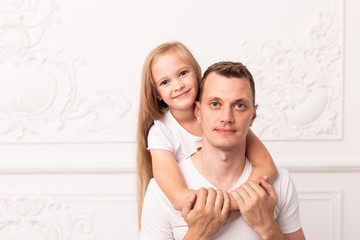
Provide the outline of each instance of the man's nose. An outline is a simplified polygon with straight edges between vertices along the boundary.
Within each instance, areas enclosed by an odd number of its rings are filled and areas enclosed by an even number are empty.
[[[224,107],[222,112],[221,113],[221,122],[226,123],[233,123],[234,121],[233,109],[229,106],[225,106],[227,107]]]

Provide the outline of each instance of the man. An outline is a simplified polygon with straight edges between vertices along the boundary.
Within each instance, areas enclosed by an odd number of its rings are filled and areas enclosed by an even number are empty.
[[[189,158],[179,164],[188,188],[200,189],[197,195],[192,195],[184,206],[182,214],[174,209],[169,201],[153,179],[149,185],[144,202],[142,220],[141,239],[270,239],[305,239],[300,223],[297,194],[289,175],[284,169],[279,168],[279,177],[274,182],[272,188],[264,179],[259,183],[246,181],[252,169],[250,162],[246,158],[245,154],[246,144],[246,135],[256,116],[255,94],[254,81],[249,71],[241,63],[221,62],[210,66],[204,74],[200,87],[199,101],[195,110],[195,114],[202,127],[203,132],[202,149]],[[227,193],[220,190],[231,191],[230,195],[234,198],[238,205],[241,215],[233,220],[226,221],[229,209],[229,197]]]

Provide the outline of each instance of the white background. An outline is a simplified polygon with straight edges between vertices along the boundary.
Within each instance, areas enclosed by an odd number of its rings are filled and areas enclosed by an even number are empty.
[[[360,181],[360,167],[358,135],[360,131],[359,97],[360,57],[359,3],[354,0],[276,1],[179,1],[73,1],[27,0],[11,1],[1,0],[0,6],[0,239],[15,239],[133,239],[137,239],[135,164],[135,141],[140,80],[142,64],[149,51],[164,41],[178,40],[186,44],[198,60],[204,71],[208,65],[221,60],[241,61],[249,67],[255,78],[259,111],[254,130],[267,146],[277,164],[290,169],[299,191],[303,228],[308,239],[359,239],[357,216],[360,212],[360,191],[356,183]]]

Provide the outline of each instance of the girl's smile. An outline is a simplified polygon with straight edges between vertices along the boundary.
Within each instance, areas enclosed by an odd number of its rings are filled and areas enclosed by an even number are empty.
[[[186,91],[174,97],[176,99],[180,99],[187,96],[190,91],[189,89],[188,91]]]

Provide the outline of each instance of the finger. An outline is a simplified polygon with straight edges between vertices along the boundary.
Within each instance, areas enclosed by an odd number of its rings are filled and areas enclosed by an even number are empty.
[[[265,189],[262,187],[257,183],[253,182],[249,182],[248,185],[251,186],[251,187],[254,191],[256,195],[257,193],[257,196],[265,196],[267,194]]]
[[[270,184],[266,181],[264,180],[266,179],[262,179],[261,181],[261,185],[264,189],[269,197],[270,197],[275,200],[277,199],[276,193],[275,192],[271,184]]]
[[[252,199],[254,196],[254,191],[250,186],[249,187],[247,183],[242,184],[238,189],[235,190],[241,195],[241,196],[244,200],[246,204],[249,204]]]
[[[223,196],[223,200],[222,213],[223,215],[227,215],[229,213],[230,207],[230,198],[229,194],[225,191],[224,191],[220,194]]]
[[[194,204],[197,196],[195,193],[191,193],[193,194],[190,194],[188,198],[186,200],[183,206],[181,216],[184,217],[190,212],[193,207]]]
[[[220,211],[222,209],[224,202],[224,196],[223,192],[219,189],[214,190],[216,191],[215,209],[216,211]]]
[[[230,194],[236,202],[239,208],[239,210],[243,208],[246,204],[244,200],[240,194],[239,194],[238,190],[240,190],[239,188],[235,190],[230,193]]]
[[[201,207],[205,206],[207,198],[208,193],[207,189],[203,188],[200,188],[198,191],[197,198],[197,202],[196,200],[194,208],[203,208]]]
[[[216,196],[216,191],[212,188],[208,188],[207,191],[208,191],[208,195],[206,201],[206,207],[209,208],[213,209],[215,208]]]

